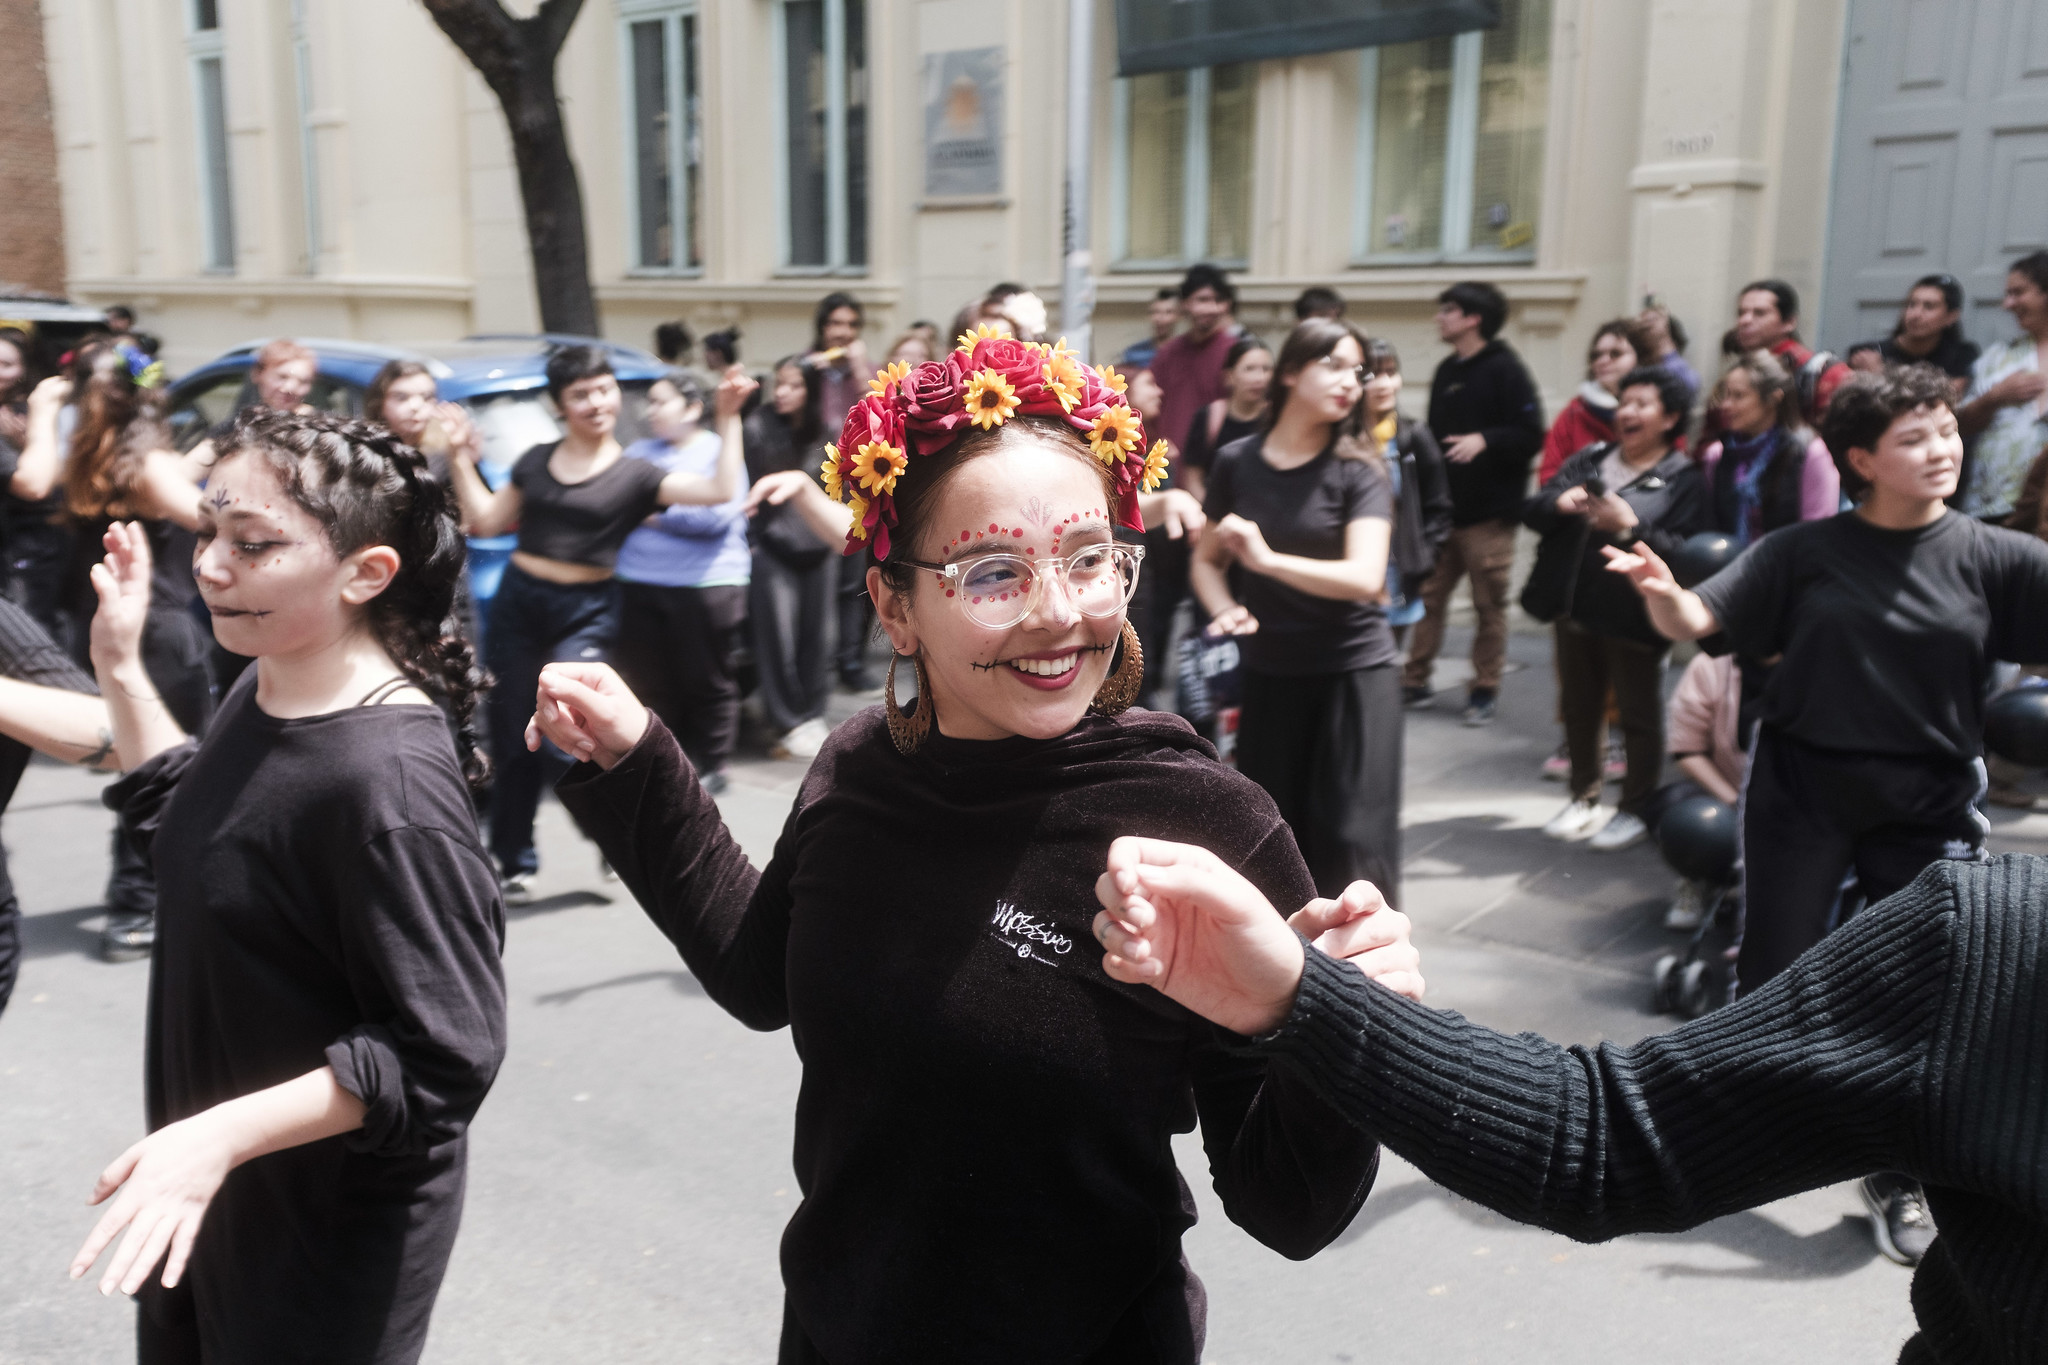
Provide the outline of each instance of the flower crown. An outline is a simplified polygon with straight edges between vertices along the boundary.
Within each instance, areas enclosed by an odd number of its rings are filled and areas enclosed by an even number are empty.
[[[871,542],[877,558],[888,558],[896,519],[894,491],[913,451],[926,457],[946,449],[972,427],[990,431],[1017,416],[1057,417],[1087,437],[1092,453],[1115,473],[1119,525],[1143,531],[1137,493],[1153,491],[1167,474],[1167,444],[1162,439],[1146,450],[1142,421],[1125,397],[1126,380],[1109,367],[1091,368],[1061,341],[1052,345],[1020,341],[985,323],[959,338],[956,350],[914,369],[898,361],[877,372],[866,395],[848,412],[838,443],[826,446],[820,472],[828,495],[849,507],[853,519],[843,553],[853,554]]]

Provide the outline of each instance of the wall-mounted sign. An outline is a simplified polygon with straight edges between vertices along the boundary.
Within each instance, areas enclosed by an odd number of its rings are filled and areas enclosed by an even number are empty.
[[[925,196],[932,197],[999,195],[1003,188],[1002,120],[1004,49],[993,47],[925,55],[922,73],[925,116]]]

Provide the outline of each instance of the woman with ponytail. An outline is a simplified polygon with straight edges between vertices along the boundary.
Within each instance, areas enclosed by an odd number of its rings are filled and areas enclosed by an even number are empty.
[[[153,567],[148,536],[132,523],[110,526],[91,580],[99,598],[91,648],[125,776],[106,797],[158,874],[161,930],[152,966],[145,1064],[149,1133],[104,1171],[91,1197],[109,1205],[70,1268],[79,1277],[126,1230],[98,1285],[140,1296],[139,1360],[152,1362],[320,1360],[383,1365],[417,1359],[461,1213],[468,1127],[504,1056],[503,909],[468,794],[485,773],[468,724],[484,681],[450,617],[464,549],[448,488],[426,477],[424,458],[376,425],[332,417],[249,410],[225,433],[201,510],[195,577],[221,645],[257,660],[229,692],[203,741],[187,740],[141,662]],[[460,722],[455,743],[434,701],[445,700]]]

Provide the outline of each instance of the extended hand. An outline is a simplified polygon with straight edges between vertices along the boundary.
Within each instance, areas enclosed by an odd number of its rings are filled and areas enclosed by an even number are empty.
[[[717,416],[721,421],[739,416],[747,400],[759,387],[758,383],[736,362],[726,370],[717,387],[715,400]]]
[[[455,402],[441,402],[435,410],[441,422],[448,441],[450,455],[472,464],[480,457],[480,444],[474,424],[466,408]]]
[[[163,1285],[174,1288],[183,1274],[206,1210],[233,1165],[233,1146],[205,1113],[162,1128],[131,1147],[101,1174],[88,1201],[97,1205],[119,1190],[70,1265],[70,1277],[81,1278],[124,1227],[129,1230],[98,1284],[101,1293],[137,1293],[159,1261],[164,1260]]]
[[[1288,919],[1288,924],[1328,956],[1349,961],[1368,977],[1395,992],[1420,1003],[1425,987],[1417,952],[1410,939],[1411,923],[1404,914],[1388,906],[1378,888],[1369,882],[1359,881],[1351,883],[1337,899],[1316,898]]]
[[[1215,524],[1212,533],[1224,549],[1249,570],[1257,573],[1271,557],[1272,553],[1257,523],[1235,513],[1226,515]]]
[[[1613,546],[1602,546],[1602,552],[1608,560],[1607,569],[1628,577],[1640,595],[1647,601],[1658,599],[1674,599],[1686,590],[1678,585],[1668,565],[1648,546],[1639,542],[1628,552]]]
[[[646,733],[649,713],[609,665],[559,662],[547,665],[540,674],[535,712],[525,734],[528,749],[538,751],[543,736],[572,756],[610,770]]]
[[[1114,980],[1149,985],[1211,1021],[1244,1035],[1269,1031],[1286,1017],[1298,988],[1304,957],[1300,941],[1260,891],[1205,848],[1126,836],[1113,842],[1096,894],[1105,909],[1094,918],[1094,932],[1105,947],[1104,969]]]
[[[1147,512],[1147,525],[1163,527],[1170,540],[1185,540],[1191,545],[1198,543],[1206,525],[1206,520],[1200,503],[1186,489],[1167,489],[1157,496],[1157,502]]]
[[[1246,635],[1258,632],[1259,624],[1248,608],[1240,604],[1234,604],[1215,616],[1208,625],[1206,633],[1213,636],[1230,635]]]
[[[90,625],[90,654],[95,667],[104,677],[140,660],[142,637],[150,600],[152,561],[148,538],[139,523],[112,523],[104,533],[105,559],[90,569],[89,577],[98,597],[98,606]]]
[[[28,401],[31,417],[45,411],[53,412],[70,401],[73,390],[73,383],[67,376],[54,375],[41,380],[31,392]]]
[[[1444,447],[1444,456],[1452,463],[1467,463],[1477,458],[1486,448],[1486,441],[1481,433],[1473,432],[1453,437]]]
[[[755,483],[749,493],[744,508],[745,515],[753,517],[762,505],[780,506],[801,495],[809,487],[814,486],[809,474],[802,470],[785,470],[765,475]]]

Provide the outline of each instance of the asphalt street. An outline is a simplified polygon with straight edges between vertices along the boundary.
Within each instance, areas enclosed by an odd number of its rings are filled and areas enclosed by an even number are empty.
[[[562,1362],[772,1362],[780,1312],[777,1240],[795,1200],[789,1157],[798,1066],[785,1035],[750,1033],[717,1009],[554,804],[547,805],[538,901],[510,913],[511,1054],[475,1126],[466,1219],[425,1357],[436,1365]],[[1284,1261],[1227,1223],[1210,1192],[1198,1143],[1177,1148],[1203,1210],[1187,1251],[1211,1292],[1209,1362],[1700,1362],[1780,1360],[1822,1365],[1890,1361],[1910,1327],[1907,1272],[1876,1256],[1852,1186],[1818,1190],[1685,1233],[1586,1246],[1514,1224],[1449,1194],[1391,1157],[1360,1217],[1333,1247],[1304,1265]],[[1537,829],[1563,799],[1536,771],[1555,738],[1547,641],[1518,633],[1498,724],[1479,731],[1457,724],[1462,664],[1440,670],[1441,710],[1407,718],[1406,887],[1434,1003],[1496,1026],[1578,1043],[1626,1042],[1674,1024],[1648,1012],[1650,962],[1673,941],[1658,925],[1672,883],[1648,848],[1607,855],[1543,840]],[[96,1172],[141,1133],[141,1023],[148,964],[104,965],[94,954],[110,817],[97,803],[104,778],[38,762],[8,812],[3,830],[26,915],[28,959],[0,1041],[0,1362],[101,1362],[128,1358],[133,1309],[65,1279],[65,1265],[92,1222],[83,1200]],[[742,844],[765,859],[803,770],[755,755],[736,765],[723,809]],[[2048,815],[1998,814],[1996,847],[2048,853]],[[835,715],[866,702],[841,696]]]

